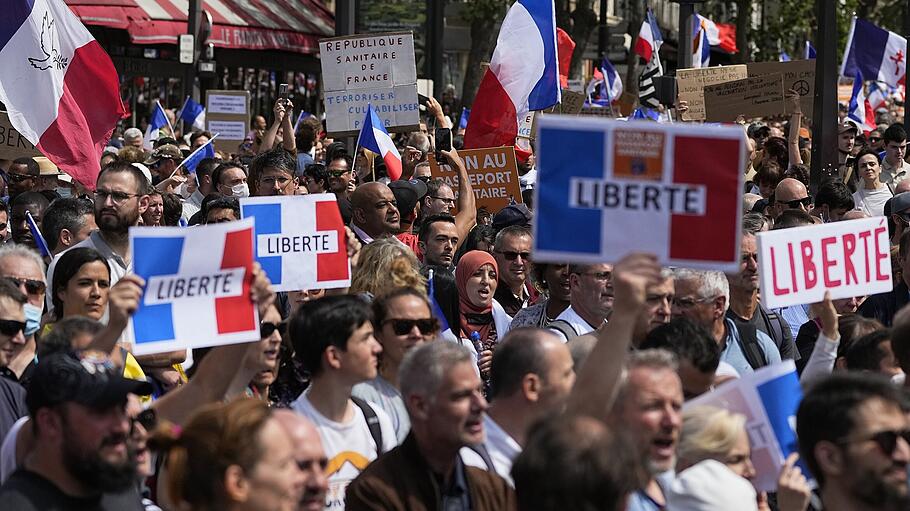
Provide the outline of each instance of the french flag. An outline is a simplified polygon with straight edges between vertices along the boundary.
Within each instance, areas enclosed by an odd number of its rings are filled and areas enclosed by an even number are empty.
[[[400,179],[402,174],[402,166],[400,154],[391,138],[385,128],[381,120],[373,108],[371,104],[368,104],[368,110],[365,116],[364,122],[358,138],[357,145],[380,155],[385,163],[389,178],[393,181]]]
[[[191,125],[194,130],[204,130],[205,126],[205,108],[200,104],[193,100],[191,97],[187,96],[184,104],[181,109],[180,113],[177,117],[182,120],[187,124]]]
[[[592,82],[589,86],[588,94],[590,94],[597,85],[601,85],[605,93],[605,98],[610,103],[617,100],[622,93],[623,87],[621,79],[611,62],[606,58],[604,58],[599,69],[595,69]]]
[[[859,71],[854,78],[853,90],[848,109],[847,117],[857,123],[861,130],[867,134],[872,130],[876,129],[874,113],[871,104],[865,94],[864,90],[863,75]]]
[[[884,107],[890,93],[875,82],[869,82],[867,99],[874,111],[881,107]]]
[[[464,139],[464,148],[480,148],[506,146],[513,146],[518,133],[518,115],[531,111],[543,110],[560,102],[560,94],[555,9],[553,0],[518,0],[511,7],[503,20],[489,68],[484,75],[475,98]]]
[[[693,44],[693,68],[700,68],[708,67],[710,63],[710,46],[720,44],[720,37],[718,28],[712,20],[696,14],[693,17],[693,31],[694,35]]]
[[[646,18],[643,22],[638,37],[635,42],[634,51],[637,55],[641,56],[646,62],[650,62],[652,56],[659,48],[663,41],[661,33],[657,22],[651,10],[649,8]]]
[[[840,74],[846,77],[858,77],[860,74],[870,80],[884,83],[893,87],[905,84],[906,64],[906,40],[897,34],[878,27],[867,21],[853,17]]]
[[[190,173],[194,173],[199,163],[203,160],[208,158],[212,158],[216,157],[213,141],[220,135],[217,133],[204,144],[196,149],[179,164],[178,167],[182,166],[187,169]]]
[[[119,79],[111,59],[62,0],[4,0],[0,28],[0,101],[6,105],[12,125],[54,163],[87,188],[94,189],[102,150],[125,111],[119,93]]]
[[[160,102],[156,101],[144,136],[144,140],[143,144],[145,149],[151,150],[155,141],[160,137],[159,131],[164,128],[170,126],[170,124],[166,114]],[[174,133],[172,129],[170,133]]]

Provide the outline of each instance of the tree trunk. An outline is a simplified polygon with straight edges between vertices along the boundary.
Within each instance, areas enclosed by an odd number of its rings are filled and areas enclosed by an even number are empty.
[[[571,13],[572,25],[571,29],[564,28],[576,44],[576,47],[571,60],[569,72],[569,78],[580,78],[582,75],[581,68],[584,52],[592,33],[597,29],[599,20],[592,7],[593,0],[584,0],[577,3],[575,10]]]
[[[749,41],[749,32],[751,29],[751,0],[737,0],[736,41],[738,52],[735,58],[735,62],[740,63],[747,63],[751,60],[750,56]]]
[[[462,88],[462,101],[464,105],[469,107],[473,102],[483,76],[482,63],[490,61],[498,33],[495,31],[496,23],[501,20],[490,17],[474,19],[471,23],[470,29],[471,37],[471,45],[468,56],[468,60]]]

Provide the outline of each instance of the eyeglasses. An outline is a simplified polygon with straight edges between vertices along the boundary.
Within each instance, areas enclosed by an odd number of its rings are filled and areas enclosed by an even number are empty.
[[[98,189],[94,193],[95,201],[104,204],[109,196],[112,198],[112,202],[116,205],[121,204],[131,198],[140,196],[139,195],[116,191],[107,191]]]
[[[2,278],[18,287],[24,286],[27,294],[32,295],[36,295],[43,294],[46,290],[46,283],[39,280],[7,276],[2,277]]]
[[[270,337],[275,331],[282,335],[285,333],[286,327],[286,323],[282,322],[277,323],[267,322],[262,322],[260,325],[260,338],[263,339]]]
[[[153,432],[157,426],[157,415],[154,409],[149,408],[142,411],[135,417],[130,419],[130,433],[132,434],[135,430],[136,423],[142,425],[146,432]]]
[[[501,251],[495,251],[502,255],[506,260],[511,261],[515,260],[520,254],[522,260],[528,260],[532,254],[529,252]]]
[[[284,188],[293,180],[287,177],[264,177],[259,179],[259,184],[268,187],[273,187],[277,183],[280,188]]]
[[[868,436],[860,438],[843,440],[837,443],[843,445],[853,443],[863,442],[871,440],[876,443],[883,453],[888,456],[892,456],[897,446],[898,438],[903,438],[906,443],[910,444],[910,430],[887,430],[881,431]]]
[[[704,303],[713,299],[711,298],[677,298],[672,299],[671,305],[680,309],[688,309],[694,306],[699,303]]]
[[[422,176],[415,176],[415,179],[419,180],[425,183],[429,183],[430,180],[431,182],[432,176],[420,175]]]
[[[336,171],[338,170],[330,170],[329,169],[328,174],[333,177],[340,177],[350,172],[350,170]]]
[[[14,336],[20,332],[24,332],[25,327],[27,323],[14,320],[2,319],[4,320],[0,320],[0,334],[7,336]]]
[[[593,277],[596,280],[602,282],[606,282],[610,281],[612,274],[611,272],[585,272],[580,275],[585,275]]]
[[[437,331],[439,327],[439,322],[437,318],[428,318],[424,319],[388,319],[383,321],[383,325],[391,323],[393,331],[396,335],[405,335],[412,331],[415,324],[422,335],[428,335]]]
[[[867,139],[871,142],[877,142],[882,140],[882,137],[870,137]]]
[[[8,180],[15,182],[20,182],[35,178],[36,176],[25,174],[12,173],[8,173],[7,176]]]
[[[796,209],[802,207],[808,208],[812,205],[812,200],[809,196],[801,199],[796,199],[788,201],[778,201],[785,203],[789,209]]]
[[[454,206],[456,202],[456,200],[452,198],[447,198],[435,196],[430,196],[431,198],[442,201],[445,205],[450,206]]]

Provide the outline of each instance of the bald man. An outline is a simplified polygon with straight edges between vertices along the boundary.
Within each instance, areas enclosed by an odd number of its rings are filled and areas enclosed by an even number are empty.
[[[400,216],[394,194],[388,186],[379,182],[370,182],[357,187],[351,195],[351,201],[353,210],[351,227],[360,242],[365,245],[377,239],[396,235],[400,230]]]
[[[306,418],[287,409],[282,409],[274,411],[273,416],[286,431],[295,447],[295,459],[300,469],[305,475],[304,493],[298,507],[299,511],[321,511],[325,505],[325,497],[328,487],[328,480],[325,473],[328,460],[322,445],[319,434],[314,425]]]
[[[807,212],[811,209],[812,204],[812,200],[809,196],[807,188],[801,181],[791,178],[785,178],[779,183],[774,192],[775,202],[774,207],[778,215],[786,209],[800,209]]]

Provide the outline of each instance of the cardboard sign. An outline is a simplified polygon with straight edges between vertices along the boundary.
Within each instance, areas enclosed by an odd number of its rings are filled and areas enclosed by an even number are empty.
[[[4,111],[0,111],[0,159],[12,160],[22,157],[42,156],[39,150],[12,126],[7,113]]]
[[[201,226],[188,229],[179,227],[129,228],[129,238],[135,273],[146,281],[142,299],[132,321],[135,343],[132,350],[135,355],[140,355],[260,340],[258,309],[249,297],[253,278],[253,219],[239,221]]]
[[[756,470],[756,478],[752,481],[757,491],[776,491],[778,475],[787,457],[798,450],[795,428],[795,416],[802,397],[802,393],[793,361],[788,359],[782,363],[760,369],[723,384],[713,391],[686,402],[683,406],[686,410],[700,406],[710,406],[745,415],[747,431],[751,446],[751,460]],[[804,476],[810,478],[810,472],[800,463]]]
[[[219,135],[213,142],[216,150],[237,154],[239,145],[243,143],[250,126],[250,92],[235,90],[207,90],[206,95],[206,111],[205,122],[207,131]]]
[[[561,102],[543,111],[545,113],[552,113],[570,115],[577,115],[582,109],[587,96],[583,93],[574,91],[569,89],[562,89]]]
[[[534,139],[534,134],[535,120],[538,114],[538,111],[529,111],[519,115],[518,120],[518,129],[517,136],[530,139]]]
[[[706,120],[712,122],[734,122],[740,114],[746,119],[758,117],[783,115],[785,111],[782,76],[780,73],[758,76],[704,87],[704,94],[706,110]]]
[[[348,36],[320,40],[321,63],[327,130],[330,136],[356,135],[360,131],[368,104],[371,104],[390,132],[404,132],[416,130],[419,125],[419,109],[417,93],[417,78],[413,36],[409,31],[392,33]]]
[[[479,210],[482,206],[492,213],[497,212],[513,202],[523,203],[521,193],[514,147],[506,146],[504,147],[464,150],[459,151],[459,156],[463,158],[475,196],[476,206]],[[440,165],[435,161],[435,156],[432,152],[428,154],[432,177],[442,179],[453,189],[457,199],[458,189],[458,173],[448,165]]]
[[[601,263],[616,262],[631,250],[655,253],[663,264],[685,267],[737,271],[739,266],[741,207],[740,200],[746,151],[743,131],[740,127],[619,121],[560,116],[542,116],[538,132],[538,183],[535,188],[534,243],[534,260],[559,262]]]
[[[248,197],[240,200],[242,218],[255,217],[255,235],[254,248],[256,258],[271,281],[275,291],[287,291],[349,287],[351,276],[344,225],[333,193],[304,195],[259,197]]]
[[[761,284],[761,299],[767,308],[821,302],[826,291],[830,291],[832,299],[870,295],[892,291],[893,284],[887,221],[883,216],[764,232],[757,234]]]
[[[686,121],[697,120],[705,120],[704,86],[712,85],[747,78],[747,67],[743,65],[734,65],[703,68],[681,69],[677,70],[676,76],[679,101],[688,101],[688,110],[681,118]]]
[[[784,94],[791,89],[797,91],[800,96],[800,108],[803,115],[811,118],[814,110],[815,84],[815,69],[816,59],[798,60],[786,62],[765,62],[748,64],[748,77],[773,75],[779,72],[782,76]],[[785,108],[787,116],[792,113],[789,108]]]

